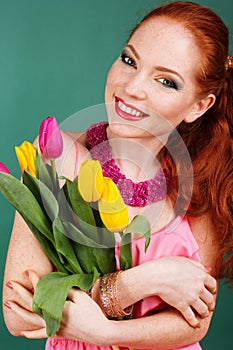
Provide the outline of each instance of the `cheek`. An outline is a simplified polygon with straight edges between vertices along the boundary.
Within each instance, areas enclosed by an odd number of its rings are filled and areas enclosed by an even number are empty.
[[[175,127],[185,118],[187,110],[186,106],[184,104],[178,97],[164,96],[158,95],[154,101],[153,106],[155,111],[157,112],[159,116],[166,120],[174,127]]]
[[[121,66],[121,63],[118,62],[120,61],[116,61],[112,66],[109,71],[106,82],[105,94],[106,98],[108,98],[112,99],[115,93],[116,95],[119,91],[120,90],[124,88],[125,83],[127,79],[127,77],[124,72],[124,68],[123,70]]]
[[[117,77],[119,76],[116,71],[115,65],[114,63],[112,67],[111,67],[107,76],[105,92],[106,98],[112,96],[116,87],[117,87]]]

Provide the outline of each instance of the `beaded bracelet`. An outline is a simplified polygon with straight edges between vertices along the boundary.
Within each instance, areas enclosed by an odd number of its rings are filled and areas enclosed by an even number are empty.
[[[100,283],[100,298],[102,306],[102,309],[104,313],[107,317],[116,318],[128,316],[130,316],[132,312],[134,306],[130,306],[125,309],[121,307],[117,297],[118,292],[117,287],[117,279],[119,275],[122,271],[118,271],[118,272],[106,274],[101,278]]]

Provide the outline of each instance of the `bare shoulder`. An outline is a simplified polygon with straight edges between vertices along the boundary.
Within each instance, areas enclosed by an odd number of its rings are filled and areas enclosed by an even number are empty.
[[[86,132],[68,132],[62,131],[63,143],[63,152],[60,158],[56,160],[56,166],[58,173],[71,179],[72,179],[77,175],[79,167],[82,161],[89,158],[89,152],[86,146]]]
[[[80,132],[61,131],[63,142],[63,151],[61,156],[55,160],[56,164],[56,169],[59,175],[62,175],[72,180],[76,176],[81,162],[89,157],[89,152],[86,146],[86,131]],[[39,149],[39,137],[37,137],[33,143],[36,148]]]
[[[192,232],[200,248],[200,254],[203,264],[206,265],[211,266],[214,273],[216,262],[216,258],[218,250],[217,234],[214,226],[209,215],[207,214],[200,217],[189,217],[189,221]]]

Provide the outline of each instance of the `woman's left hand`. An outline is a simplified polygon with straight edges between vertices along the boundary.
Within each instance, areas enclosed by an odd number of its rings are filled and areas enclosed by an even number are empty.
[[[96,345],[106,345],[105,341],[108,337],[108,330],[110,331],[111,322],[105,317],[100,308],[85,292],[72,288],[69,292],[67,300],[64,305],[61,326],[56,335],[58,337],[63,337],[75,340],[92,343]],[[33,312],[32,307],[33,293],[25,288],[17,282],[12,281],[11,284],[17,296],[18,293],[20,299],[20,303],[13,301],[8,301],[12,311],[25,320],[26,320],[32,325],[32,329],[21,331],[19,335],[29,338],[47,338],[45,321],[40,316]],[[39,279],[38,275],[34,271],[29,271],[29,277],[33,285],[34,289]]]

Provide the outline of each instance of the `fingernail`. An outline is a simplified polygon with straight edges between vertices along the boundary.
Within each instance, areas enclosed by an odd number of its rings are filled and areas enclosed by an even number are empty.
[[[13,289],[13,286],[11,282],[7,282],[6,285],[8,288]]]
[[[5,303],[4,301],[4,306],[5,306],[10,309],[11,309],[11,306],[9,302],[7,300]]]
[[[210,272],[212,268],[210,266],[206,265],[204,266],[207,271]]]
[[[201,324],[199,323],[197,324],[196,324],[195,328],[201,328]]]

